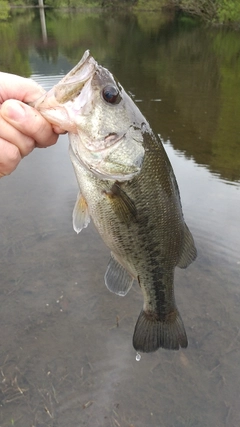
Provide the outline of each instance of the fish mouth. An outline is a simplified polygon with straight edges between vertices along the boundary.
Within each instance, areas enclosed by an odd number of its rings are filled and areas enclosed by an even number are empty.
[[[55,87],[55,97],[57,101],[61,104],[65,103],[72,100],[76,97],[78,93],[80,93],[85,84],[94,74],[98,68],[98,64],[95,60],[91,55],[89,50],[86,50],[82,58],[79,62]]]
[[[90,138],[89,139],[85,133],[84,136],[84,144],[86,148],[86,149],[93,153],[109,154],[108,153],[109,149],[120,142],[125,138],[126,134],[126,132],[120,134],[113,132],[111,132],[103,138],[96,139],[92,141]],[[79,137],[81,140],[83,132],[78,132]]]
[[[52,124],[60,126],[64,131],[77,133],[77,128],[73,119],[65,106],[68,102],[71,103],[79,96],[87,82],[91,80],[99,66],[95,60],[91,55],[89,50],[87,50],[78,64],[49,91],[43,95],[37,100],[29,104],[36,109]]]

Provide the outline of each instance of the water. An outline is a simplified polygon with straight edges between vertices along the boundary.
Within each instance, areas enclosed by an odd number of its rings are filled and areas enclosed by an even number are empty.
[[[125,89],[132,93],[136,102],[162,140],[175,171],[180,189],[185,218],[194,236],[198,251],[198,259],[186,270],[176,269],[175,280],[176,298],[189,338],[189,349],[173,352],[160,350],[155,353],[143,355],[140,363],[136,363],[136,353],[132,346],[132,334],[142,303],[142,294],[136,285],[124,299],[107,291],[103,280],[110,253],[91,224],[78,235],[72,230],[72,213],[78,189],[68,154],[67,136],[62,136],[56,146],[43,150],[36,150],[26,158],[12,175],[0,180],[0,284],[0,426],[119,427],[174,427],[239,426],[240,291],[239,286],[240,256],[240,227],[239,223],[240,201],[240,103],[239,99],[240,49],[239,34],[229,30],[204,28],[190,20],[182,19],[175,21],[172,15],[151,14],[121,15],[111,12],[104,14],[59,14],[55,11],[47,11],[46,23],[47,35],[43,41],[39,17],[32,12],[17,15],[8,23],[0,23],[1,45],[0,60],[1,70],[32,77],[48,89],[79,60],[85,49],[90,48],[95,58],[117,76]]]
[[[141,360],[141,356],[138,352],[136,355],[136,361],[140,361]]]

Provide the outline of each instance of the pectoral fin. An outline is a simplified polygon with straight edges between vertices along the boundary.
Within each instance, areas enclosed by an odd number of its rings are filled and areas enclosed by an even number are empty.
[[[82,230],[82,229],[87,227],[90,221],[90,217],[87,203],[83,196],[82,196],[80,192],[79,192],[74,208],[72,218],[73,216],[73,227],[77,234],[78,233]]]
[[[134,280],[134,279],[121,264],[117,261],[112,252],[111,257],[104,278],[105,279],[105,283],[108,289],[112,292],[120,296],[124,296],[127,294],[131,287]]]
[[[114,183],[110,190],[102,192],[106,195],[106,196],[111,204],[113,209],[115,213],[121,221],[127,223],[133,220],[136,220],[137,212],[136,207],[133,201],[125,192],[125,191],[121,189],[120,183],[115,182],[117,183]]]
[[[185,268],[189,266],[193,260],[194,261],[197,256],[197,252],[192,235],[186,224],[185,223],[184,239],[182,252],[179,260],[177,266],[181,268]]]

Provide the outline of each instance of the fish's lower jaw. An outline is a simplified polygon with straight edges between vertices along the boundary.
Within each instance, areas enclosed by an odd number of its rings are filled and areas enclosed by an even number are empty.
[[[142,310],[137,321],[133,337],[133,346],[136,351],[145,352],[153,352],[161,348],[172,350],[177,350],[181,347],[186,348],[188,344],[187,337],[181,316],[176,308],[172,313],[169,313],[164,320],[160,319],[157,315]]]

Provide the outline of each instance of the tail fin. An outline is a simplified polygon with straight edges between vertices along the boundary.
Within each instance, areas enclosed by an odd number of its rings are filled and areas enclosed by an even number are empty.
[[[176,307],[176,309],[172,312],[163,320],[159,320],[159,317],[153,313],[149,313],[142,310],[137,321],[134,332],[133,339],[133,346],[136,351],[145,352],[153,352],[161,347],[167,349],[177,350],[181,347],[186,348],[188,344],[187,335],[181,317]]]

